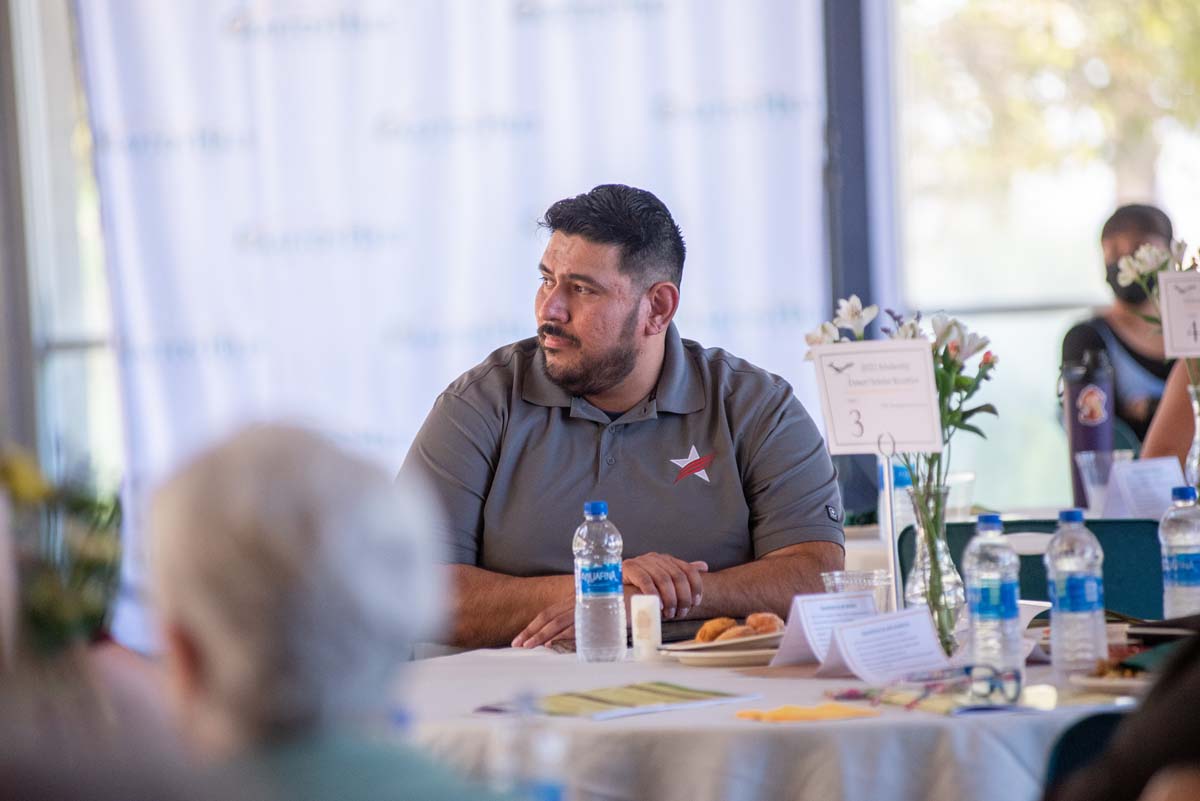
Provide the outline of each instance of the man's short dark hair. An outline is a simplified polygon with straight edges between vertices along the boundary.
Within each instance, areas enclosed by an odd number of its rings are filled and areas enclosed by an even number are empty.
[[[1144,237],[1154,235],[1160,236],[1170,243],[1173,239],[1173,228],[1169,217],[1157,207],[1145,204],[1130,204],[1119,207],[1105,223],[1100,236],[1102,241],[1118,234],[1131,234]]]
[[[645,190],[618,184],[607,184],[595,187],[589,192],[558,201],[549,207],[539,225],[553,232],[582,236],[593,243],[619,245],[621,253],[620,271],[633,275],[646,286],[663,279],[680,286],[686,250],[681,232],[665,205],[653,194]]]

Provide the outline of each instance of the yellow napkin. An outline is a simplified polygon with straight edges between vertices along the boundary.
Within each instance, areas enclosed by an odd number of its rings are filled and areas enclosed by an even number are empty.
[[[847,719],[878,716],[878,710],[860,708],[834,702],[828,702],[813,706],[785,705],[768,711],[752,710],[741,710],[736,713],[737,718],[767,722],[817,721]]]

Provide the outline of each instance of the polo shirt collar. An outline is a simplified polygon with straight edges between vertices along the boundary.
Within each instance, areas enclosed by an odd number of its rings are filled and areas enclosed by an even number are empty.
[[[572,398],[563,389],[551,381],[545,372],[545,357],[540,347],[535,350],[534,358],[529,362],[525,372],[525,377],[522,395],[523,400],[537,405],[549,407],[572,407]]]
[[[670,323],[664,345],[664,361],[649,416],[654,417],[656,411],[685,414],[701,410],[705,405],[704,391],[698,367],[685,349],[675,324]],[[525,401],[541,406],[571,408],[573,416],[595,417],[590,414],[580,414],[585,406],[589,410],[594,408],[581,398],[573,398],[549,379],[545,372],[544,355],[539,347],[526,372],[522,396]],[[607,421],[602,412],[596,411],[599,423]]]
[[[705,398],[703,384],[698,366],[684,347],[676,326],[673,322],[669,325],[665,341],[663,366],[656,390],[656,410],[685,415],[705,408]]]

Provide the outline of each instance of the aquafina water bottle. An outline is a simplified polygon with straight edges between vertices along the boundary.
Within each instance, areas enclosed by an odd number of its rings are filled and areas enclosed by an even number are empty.
[[[1019,559],[1013,548],[1002,535],[1003,527],[998,514],[981,514],[978,518],[976,535],[967,546],[963,559],[968,601],[972,662],[977,665],[987,665],[999,671],[1021,670],[1023,663],[1023,651],[1018,608],[1019,584]]]
[[[1172,489],[1173,506],[1164,514],[1159,527],[1159,537],[1161,545],[1164,589],[1163,606],[1165,619],[1200,614],[1200,508],[1197,504],[1197,491],[1192,485]]]
[[[608,507],[606,501],[589,501],[584,504],[584,522],[576,529],[573,540],[576,593],[575,620],[576,648],[579,659],[586,662],[620,661],[626,656],[626,623],[621,562],[623,542],[619,531],[607,518]]]
[[[1048,577],[1048,588],[1051,601],[1051,660],[1056,676],[1061,682],[1070,673],[1087,673],[1095,669],[1098,660],[1107,658],[1107,640],[1105,620],[1102,570],[1103,552],[1096,538],[1083,524],[1083,510],[1073,509],[1060,512],[1059,525],[1047,548],[1044,558]]]

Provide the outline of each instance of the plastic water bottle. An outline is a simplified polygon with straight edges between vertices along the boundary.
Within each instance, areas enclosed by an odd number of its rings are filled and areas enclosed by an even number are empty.
[[[626,654],[626,623],[621,562],[623,542],[619,531],[607,518],[608,507],[606,501],[589,501],[584,504],[585,521],[575,530],[573,545],[575,564],[576,601],[575,614],[576,648],[579,659],[586,662],[621,661]]]
[[[978,518],[976,535],[969,543],[964,554],[964,569],[967,588],[972,662],[977,665],[989,665],[998,671],[1023,668],[1023,651],[1018,608],[1019,584],[1019,557],[1002,535],[1003,527],[998,514],[981,514]]]
[[[1173,506],[1164,514],[1159,527],[1159,538],[1161,542],[1164,589],[1163,605],[1165,618],[1175,618],[1200,613],[1200,508],[1197,504],[1197,491],[1192,485],[1172,489]]]
[[[491,789],[510,798],[522,801],[565,801],[569,795],[566,774],[567,744],[562,734],[547,720],[537,714],[535,699],[531,693],[519,693],[515,705],[516,716],[499,720],[494,727],[488,753],[488,772]]]
[[[1055,675],[1064,680],[1067,674],[1095,670],[1097,660],[1107,658],[1107,638],[1105,622],[1102,570],[1103,551],[1095,537],[1083,524],[1083,512],[1079,508],[1060,512],[1059,525],[1044,554],[1051,602],[1051,657]]]

